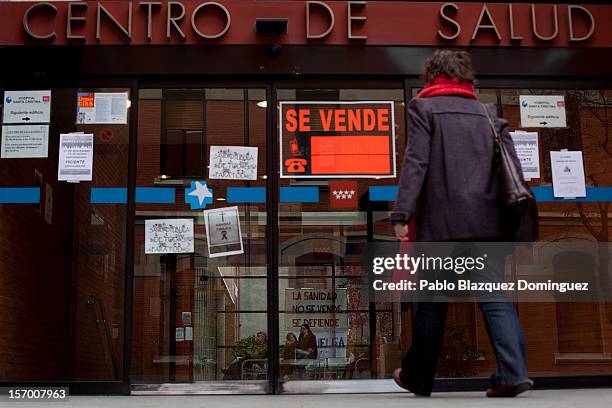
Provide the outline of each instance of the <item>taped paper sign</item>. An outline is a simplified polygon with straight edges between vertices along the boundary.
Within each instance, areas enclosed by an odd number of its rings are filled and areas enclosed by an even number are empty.
[[[175,330],[175,341],[177,342],[181,342],[185,340],[185,328],[183,327],[176,327]]]
[[[209,179],[215,179],[238,180],[257,180],[257,171],[258,147],[228,146],[211,146],[210,150]]]
[[[189,326],[185,327],[185,341],[193,341],[193,328],[192,326]]]
[[[550,151],[554,197],[567,198],[586,197],[586,189],[582,151]]]
[[[87,93],[78,93],[77,116],[77,124],[127,124],[128,92],[116,93],[99,93],[89,92]]]
[[[521,164],[523,175],[526,180],[540,178],[540,164],[539,157],[538,134],[537,132],[523,132],[518,131],[510,133],[516,152]]]
[[[60,145],[58,167],[58,180],[71,182],[88,181],[92,181],[93,165],[93,134],[73,133],[69,134],[60,134]]]
[[[207,210],[204,211],[204,216],[209,254],[210,258],[239,254],[243,254],[243,248],[240,225],[238,206]]]
[[[49,125],[10,125],[2,127],[1,158],[48,158]]]
[[[145,220],[145,254],[163,254],[194,253],[194,226],[193,219],[153,219],[151,220]]]

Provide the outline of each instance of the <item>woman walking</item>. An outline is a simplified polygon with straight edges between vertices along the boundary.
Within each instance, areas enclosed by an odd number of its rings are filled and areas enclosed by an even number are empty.
[[[416,241],[424,242],[465,241],[508,241],[508,232],[504,224],[503,207],[499,198],[500,188],[494,153],[494,138],[489,121],[491,117],[504,145],[518,162],[505,120],[496,117],[495,106],[485,106],[479,102],[474,89],[474,74],[469,53],[461,51],[438,50],[427,59],[423,67],[422,77],[428,83],[408,107],[408,141],[395,206],[390,218],[397,238],[404,241],[408,235],[408,225],[414,220]],[[497,368],[486,396],[491,397],[513,397],[531,388],[533,384],[527,373],[524,335],[514,307],[507,299],[478,300],[497,361]],[[418,395],[429,396],[432,391],[438,358],[441,350],[448,302],[422,302],[415,304],[412,344],[401,365],[394,373],[394,379],[399,386]]]

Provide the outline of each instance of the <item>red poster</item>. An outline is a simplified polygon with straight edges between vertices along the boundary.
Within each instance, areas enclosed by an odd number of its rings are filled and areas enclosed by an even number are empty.
[[[335,209],[358,209],[359,205],[358,183],[355,181],[330,181],[329,184],[330,204],[330,208]]]
[[[281,178],[395,178],[394,103],[365,101],[353,102],[342,102],[286,101],[280,103],[280,122]]]

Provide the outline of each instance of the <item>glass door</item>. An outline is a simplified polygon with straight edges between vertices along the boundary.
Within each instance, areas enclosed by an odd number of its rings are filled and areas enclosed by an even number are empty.
[[[141,89],[139,94],[138,163],[136,190],[136,220],[134,266],[134,311],[131,380],[135,394],[164,391],[182,393],[222,389],[228,392],[266,392],[268,382],[268,365],[266,233],[266,88],[167,88]]]
[[[385,83],[375,88],[365,88],[362,83],[341,86],[326,83],[310,86],[302,82],[297,86],[280,84],[276,92],[277,104],[277,135],[279,142],[278,263],[279,377],[284,392],[318,392],[315,385],[324,382],[327,389],[331,381],[363,379],[389,378],[403,350],[402,315],[399,304],[375,302],[369,298],[367,287],[368,275],[361,265],[363,252],[367,244],[375,240],[393,240],[387,217],[391,203],[381,197],[386,187],[395,186],[405,146],[404,103],[403,84]]]
[[[126,260],[125,253],[128,210],[125,201],[102,201],[99,195],[110,190],[126,193],[128,182],[128,147],[130,143],[130,87],[108,87],[66,88],[49,86],[32,90],[15,87],[6,88],[0,101],[0,120],[3,124],[0,160],[0,281],[3,297],[0,308],[2,323],[1,347],[6,356],[0,364],[0,381],[7,383],[68,384],[75,389],[84,389],[90,384],[120,391],[126,377],[123,371],[125,329],[124,325]]]

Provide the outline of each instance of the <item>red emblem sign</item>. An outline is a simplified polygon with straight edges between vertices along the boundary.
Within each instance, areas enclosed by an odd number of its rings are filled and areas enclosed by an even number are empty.
[[[359,206],[359,202],[358,185],[357,181],[330,181],[329,184],[330,204],[330,208],[339,209],[357,209]]]
[[[108,142],[112,141],[114,137],[114,133],[112,129],[110,128],[102,128],[99,132],[99,136],[100,140],[104,142]]]

